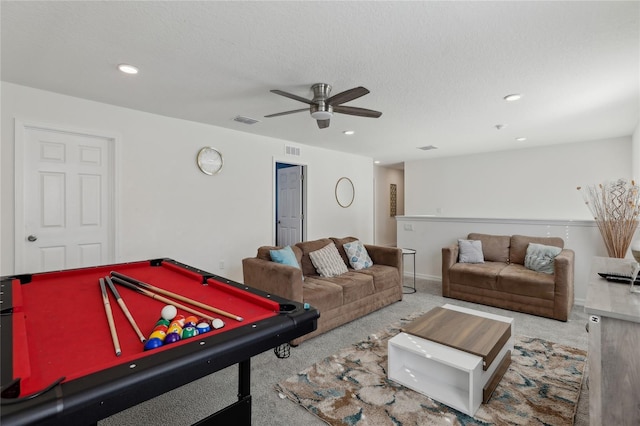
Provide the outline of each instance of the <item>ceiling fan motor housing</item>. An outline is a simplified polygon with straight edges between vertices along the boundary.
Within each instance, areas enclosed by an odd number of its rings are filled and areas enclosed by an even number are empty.
[[[333,107],[325,102],[329,98],[332,87],[328,84],[324,83],[317,83],[311,87],[314,93],[313,101],[315,104],[310,106],[310,112],[312,117],[317,120],[329,120],[333,115]]]

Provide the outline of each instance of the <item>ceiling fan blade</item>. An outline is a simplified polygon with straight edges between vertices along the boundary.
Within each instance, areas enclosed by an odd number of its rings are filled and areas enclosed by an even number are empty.
[[[344,91],[330,97],[325,101],[331,105],[337,105],[348,102],[355,99],[365,95],[369,93],[369,90],[365,88],[360,86],[355,88]]]
[[[321,129],[329,127],[330,121],[329,119],[325,120],[317,120],[318,127]]]
[[[311,100],[301,97],[297,95],[286,92],[279,90],[271,90],[271,92],[291,99],[298,100],[298,101],[312,105],[314,104]]]
[[[334,113],[339,113],[359,116],[363,117],[376,118],[380,117],[382,114],[381,112],[363,108],[346,106],[337,105],[333,107]]]
[[[266,115],[263,117],[267,118],[285,115],[306,111],[308,112],[309,110],[309,108],[303,108],[301,109],[300,109],[288,111]]]

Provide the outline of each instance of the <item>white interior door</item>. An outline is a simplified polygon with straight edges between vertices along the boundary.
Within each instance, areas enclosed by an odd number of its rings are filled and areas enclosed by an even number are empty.
[[[22,203],[16,202],[16,224],[22,223],[22,227],[16,226],[16,273],[47,271],[92,266],[114,262],[114,175],[113,171],[114,139],[45,128],[16,125],[16,135],[20,132],[23,146],[16,151],[16,193],[21,193]],[[22,175],[18,178],[18,164],[22,165]],[[17,136],[16,147],[21,143]]]
[[[294,166],[277,170],[277,188],[278,192],[277,207],[277,245],[282,246],[292,245],[301,241],[302,231],[302,166]]]

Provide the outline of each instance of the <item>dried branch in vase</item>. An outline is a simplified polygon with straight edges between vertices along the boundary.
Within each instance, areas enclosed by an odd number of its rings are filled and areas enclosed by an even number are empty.
[[[585,203],[593,215],[604,241],[609,257],[624,258],[637,228],[640,217],[640,188],[632,179],[630,183],[623,179],[615,181],[597,185],[589,186],[584,189],[578,186],[577,190],[582,190]]]

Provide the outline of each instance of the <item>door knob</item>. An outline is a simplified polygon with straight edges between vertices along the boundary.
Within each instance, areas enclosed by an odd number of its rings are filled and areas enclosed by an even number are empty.
[[[29,235],[27,238],[28,241],[31,242],[35,242],[37,240],[37,236],[33,235]]]

